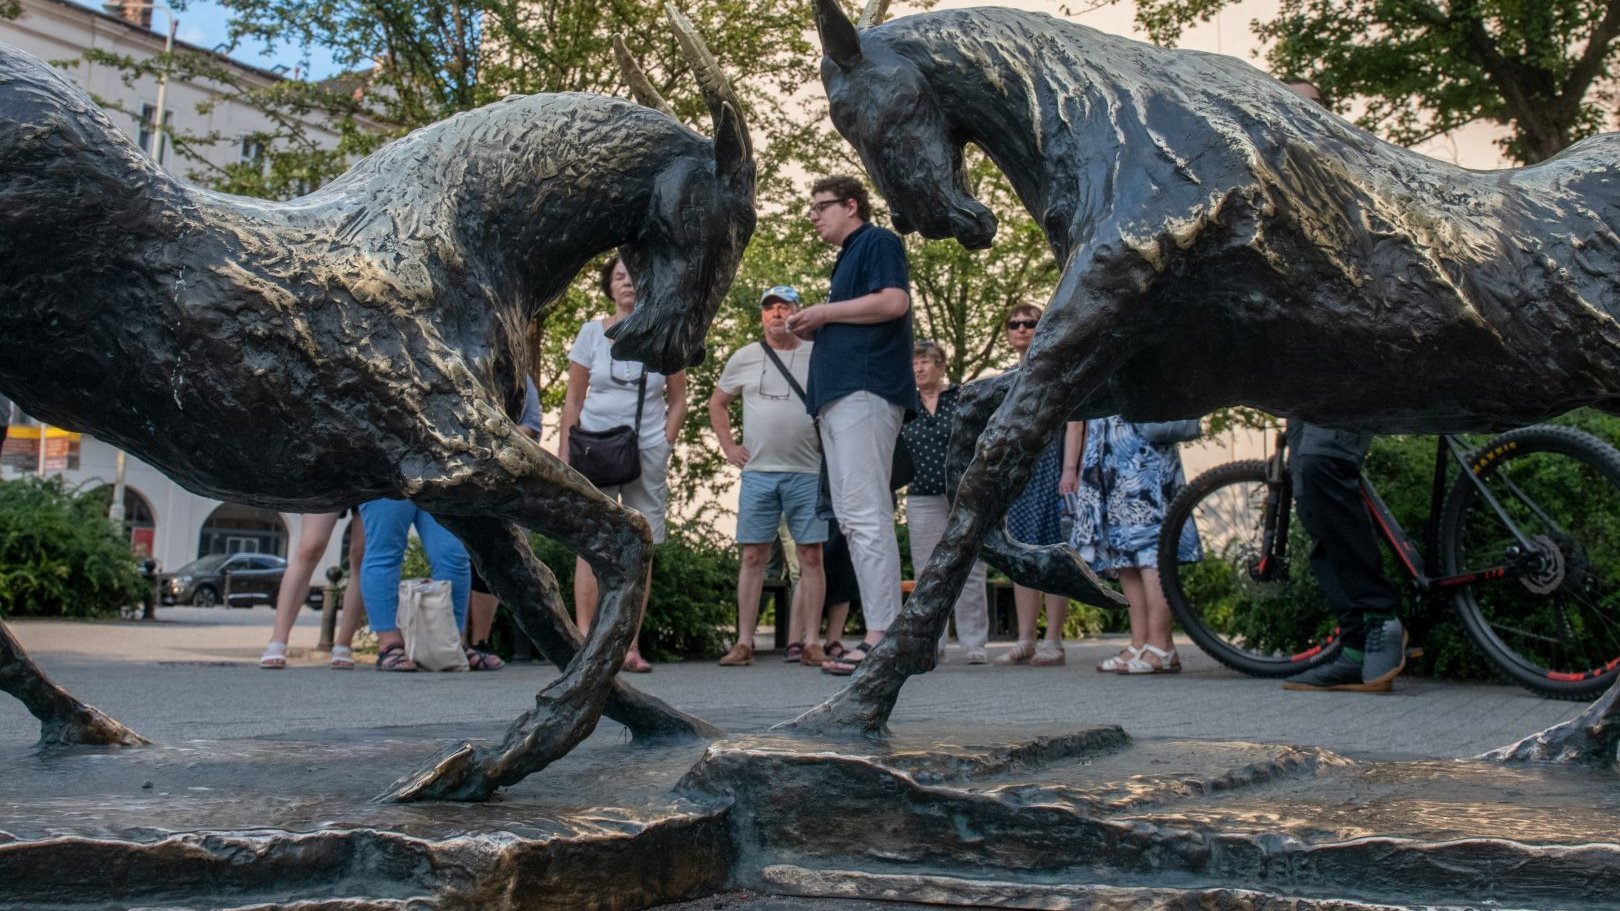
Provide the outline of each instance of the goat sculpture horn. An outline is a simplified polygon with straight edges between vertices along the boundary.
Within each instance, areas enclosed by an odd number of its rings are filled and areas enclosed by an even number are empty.
[[[632,55],[621,36],[615,35],[613,39],[613,50],[622,74],[635,100],[640,104],[675,118],[674,111],[649,80]]]
[[[881,24],[886,15],[890,0],[869,0],[856,26],[857,30],[863,30]]]
[[[692,67],[714,122],[717,134],[724,128],[724,124],[734,119],[739,123],[743,108],[728,79],[689,19],[672,4],[666,4],[665,8],[683,53]],[[744,153],[751,161],[752,155],[751,141],[744,127],[741,135]],[[725,113],[728,105],[731,114]]]

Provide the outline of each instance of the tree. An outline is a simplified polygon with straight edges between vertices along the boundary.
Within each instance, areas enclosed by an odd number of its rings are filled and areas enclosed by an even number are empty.
[[[1274,73],[1313,80],[1332,98],[1366,104],[1356,122],[1398,144],[1413,145],[1476,121],[1497,123],[1510,131],[1500,144],[1506,156],[1526,164],[1545,160],[1575,141],[1603,129],[1615,99],[1614,66],[1620,51],[1620,0],[1281,0],[1277,16],[1251,24],[1255,34],[1270,45],[1265,58]],[[1237,0],[1140,0],[1136,21],[1158,42],[1171,45],[1190,25],[1207,20]]]

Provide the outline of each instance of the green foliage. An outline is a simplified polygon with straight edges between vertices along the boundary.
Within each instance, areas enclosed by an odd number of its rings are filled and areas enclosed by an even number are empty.
[[[1620,50],[1620,0],[1282,0],[1274,17],[1251,24],[1255,34],[1268,44],[1267,63],[1279,75],[1313,80],[1333,99],[1354,99],[1364,107],[1356,122],[1398,144],[1412,145],[1475,121],[1493,122],[1511,130],[1502,150],[1511,158],[1528,164],[1547,159],[1580,138],[1602,130],[1610,120],[1615,87],[1613,68]],[[1140,0],[1136,20],[1157,41],[1171,45],[1189,26],[1208,20],[1237,0]]]
[[[21,14],[21,7],[20,0],[0,0],[0,19],[15,19]]]
[[[736,584],[739,565],[735,547],[696,524],[670,525],[666,542],[655,549],[651,592],[640,635],[641,652],[651,660],[660,661],[688,658],[712,658],[721,655],[736,623]],[[541,535],[530,535],[537,556],[556,574],[565,608],[572,617],[575,556],[563,546]]]
[[[42,481],[30,478],[0,483],[0,616],[96,617],[116,614],[123,607],[145,602],[151,587],[142,576],[126,535],[107,520],[105,498],[68,489],[59,476]]]

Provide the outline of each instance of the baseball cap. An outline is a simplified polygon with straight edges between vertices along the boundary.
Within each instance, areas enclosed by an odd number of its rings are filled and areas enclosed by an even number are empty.
[[[773,299],[778,299],[796,306],[800,306],[800,295],[794,287],[786,285],[779,285],[771,288],[764,292],[760,299],[760,304],[763,308],[764,304]]]

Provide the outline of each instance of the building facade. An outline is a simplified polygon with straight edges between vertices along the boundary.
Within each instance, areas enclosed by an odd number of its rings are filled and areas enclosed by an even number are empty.
[[[263,153],[252,137],[272,130],[272,124],[260,111],[226,97],[223,87],[204,80],[169,79],[161,94],[169,128],[184,134],[218,134],[226,141],[195,148],[203,163],[180,157],[155,132],[160,85],[156,76],[145,76],[126,84],[124,70],[86,58],[86,52],[99,51],[140,61],[162,55],[172,24],[167,10],[141,0],[110,4],[107,12],[63,0],[21,0],[21,16],[0,22],[0,42],[47,61],[105,106],[113,123],[171,174],[185,179],[193,172],[257,159]],[[156,559],[164,570],[175,570],[197,557],[214,553],[259,552],[285,556],[300,532],[301,516],[197,497],[152,467],[129,455],[125,467],[125,513],[133,548]],[[116,480],[117,448],[89,436],[41,426],[0,397],[0,421],[9,425],[6,440],[0,451],[0,481],[38,474],[60,475],[69,486],[87,490],[110,486]],[[175,51],[210,55],[245,85],[268,87],[282,78],[279,74],[240,64],[213,51],[175,41]],[[327,148],[338,144],[338,132],[314,122],[308,125],[310,138]],[[339,560],[346,522],[329,546],[316,575]]]

